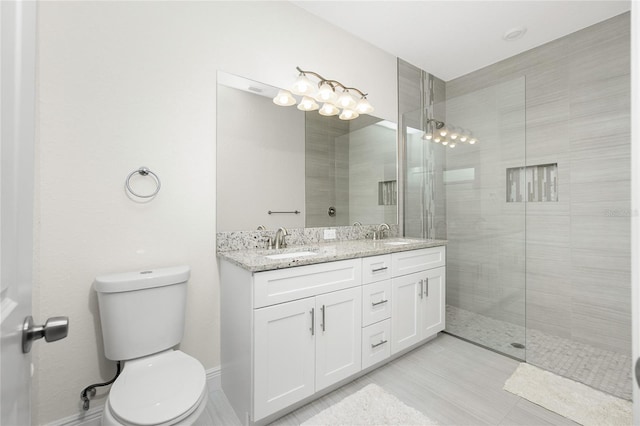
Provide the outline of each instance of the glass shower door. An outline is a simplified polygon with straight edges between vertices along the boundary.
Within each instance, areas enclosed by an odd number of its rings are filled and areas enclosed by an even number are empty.
[[[525,212],[529,185],[525,154],[525,86],[524,77],[463,95],[446,99],[446,104],[433,107],[446,113],[434,118],[446,124],[439,130],[424,125],[433,114],[416,111],[404,115],[406,152],[404,203],[405,236],[412,237],[447,239],[447,280],[446,297],[447,307],[446,332],[519,359],[525,360]],[[425,131],[432,133],[430,140],[422,139]]]

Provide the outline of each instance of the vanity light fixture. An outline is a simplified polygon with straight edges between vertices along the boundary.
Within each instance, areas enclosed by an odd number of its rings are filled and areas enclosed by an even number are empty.
[[[290,91],[280,90],[278,94],[273,100],[276,105],[285,106],[291,106],[298,102],[293,94],[297,95],[302,97],[297,108],[303,111],[319,110],[320,115],[327,116],[339,115],[341,120],[351,120],[356,118],[361,114],[370,114],[375,110],[366,98],[367,94],[356,88],[346,86],[336,80],[329,80],[312,71],[306,71],[296,67],[300,74],[292,86]],[[313,82],[306,75],[311,75],[319,80],[318,84]],[[322,108],[315,101],[322,103]],[[354,93],[358,94],[354,98]]]

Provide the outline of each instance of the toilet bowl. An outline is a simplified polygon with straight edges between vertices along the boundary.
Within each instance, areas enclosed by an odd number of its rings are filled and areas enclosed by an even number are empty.
[[[126,362],[121,374],[111,388],[105,407],[102,422],[103,426],[139,426],[192,425],[204,411],[208,394],[204,369],[198,361],[180,351],[170,350],[159,354]]]
[[[173,347],[180,343],[183,337],[187,282],[190,274],[189,266],[176,267],[108,275],[95,278],[94,287],[97,292],[103,335],[105,356],[109,359],[124,361],[124,368],[111,387],[105,406],[101,423],[106,426],[124,425],[129,426],[147,426],[192,425],[204,411],[208,395],[205,370],[198,360]]]

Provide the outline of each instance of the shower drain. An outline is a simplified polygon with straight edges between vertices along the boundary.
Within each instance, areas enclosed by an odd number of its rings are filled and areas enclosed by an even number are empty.
[[[515,348],[522,349],[526,348],[524,347],[526,346],[520,343],[514,342],[515,343],[511,343],[511,347],[512,345]]]

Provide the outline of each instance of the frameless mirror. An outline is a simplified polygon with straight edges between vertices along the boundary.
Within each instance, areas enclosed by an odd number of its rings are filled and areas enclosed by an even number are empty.
[[[320,115],[317,111],[305,112],[298,110],[295,106],[283,107],[275,105],[272,100],[277,93],[277,88],[226,73],[218,72],[217,99],[217,228],[219,232],[254,230],[261,225],[271,230],[283,226],[291,228],[345,226],[358,222],[362,224],[397,223],[397,181],[396,124],[366,114],[348,121]]]

